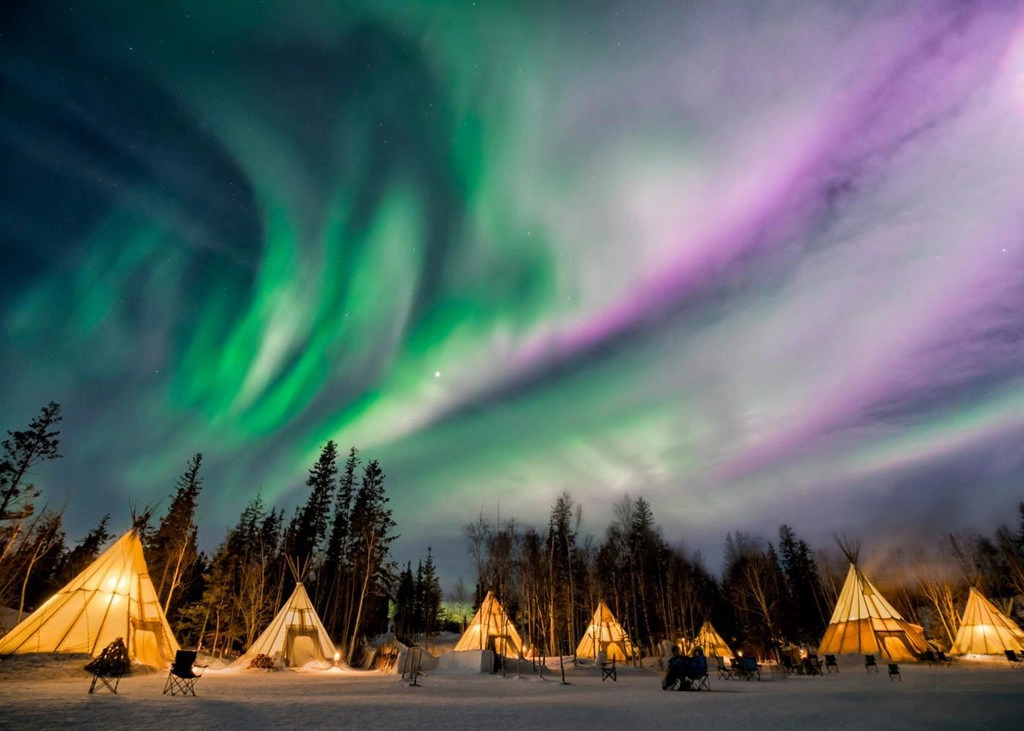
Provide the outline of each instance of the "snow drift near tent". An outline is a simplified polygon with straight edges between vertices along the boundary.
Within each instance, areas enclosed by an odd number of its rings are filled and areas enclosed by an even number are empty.
[[[717,632],[710,621],[705,621],[700,631],[692,644],[692,648],[701,647],[706,658],[715,657],[729,658],[734,657],[735,654],[720,635]]]
[[[264,631],[246,652],[231,665],[245,668],[258,654],[274,658],[282,657],[287,667],[299,667],[314,661],[328,668],[332,663],[335,651],[335,647],[319,617],[303,585],[300,581],[289,599]]]
[[[894,661],[912,660],[929,649],[921,628],[905,620],[877,590],[852,561],[847,578],[830,621],[818,650],[819,655],[830,654],[875,654]]]
[[[484,650],[490,649],[507,656],[520,656],[522,649],[522,643],[518,633],[493,593],[489,591],[473,619],[455,646],[454,651]]]
[[[633,658],[636,654],[636,648],[603,599],[599,604],[588,627],[576,649],[576,657],[587,659],[596,659],[600,653],[604,653],[604,657],[609,660],[623,661]]]
[[[179,647],[169,627],[147,568],[138,534],[133,528],[63,588],[0,640],[0,654],[57,652],[62,653],[83,653],[96,656],[117,637],[124,638],[131,659],[146,665],[161,667],[172,660]]]
[[[962,616],[961,623],[952,648],[952,653],[961,654],[1001,655],[1007,650],[1021,651],[1024,647],[1024,632],[1011,620],[978,591],[972,587]]]

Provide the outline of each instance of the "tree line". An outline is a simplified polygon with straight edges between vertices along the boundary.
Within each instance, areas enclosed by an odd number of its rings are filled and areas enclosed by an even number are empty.
[[[212,654],[225,655],[243,651],[259,634],[301,579],[329,632],[350,661],[359,649],[361,637],[387,629],[390,599],[398,571],[390,556],[396,528],[385,489],[385,474],[378,460],[363,462],[354,446],[339,471],[337,445],[329,440],[307,474],[307,498],[287,520],[283,510],[267,506],[259,494],[250,500],[213,554],[207,555],[198,549],[197,513],[203,485],[201,452],[192,456],[175,484],[167,509],[158,520],[150,508],[135,516],[150,575],[165,613],[182,642],[199,646]],[[68,547],[63,526],[63,510],[36,503],[42,492],[27,480],[32,468],[59,457],[60,405],[50,402],[24,431],[9,431],[0,460],[0,605],[16,606],[21,613],[36,607],[96,559],[112,536],[107,515],[73,549]],[[289,558],[300,570],[300,577],[288,569]],[[427,552],[432,577],[434,559]],[[430,606],[441,606],[438,595]]]
[[[788,645],[816,647],[826,628],[850,567],[841,550],[827,547],[815,550],[788,525],[781,525],[774,540],[735,531],[725,536],[721,577],[709,571],[701,554],[668,543],[656,523],[651,505],[643,498],[624,497],[613,506],[613,516],[600,539],[581,534],[582,510],[566,492],[553,503],[546,528],[526,527],[513,518],[497,525],[481,514],[464,528],[467,549],[475,570],[473,602],[478,605],[487,591],[493,589],[524,636],[524,644],[546,654],[572,654],[600,600],[605,600],[636,645],[655,655],[661,642],[695,638],[703,623],[709,620],[734,649],[766,658]],[[963,531],[946,535],[931,550],[896,548],[883,558],[873,582],[905,618],[926,628],[932,641],[951,647],[969,587],[974,586],[990,597],[1007,599],[1024,594],[1024,503],[1020,503],[1016,527],[999,526],[992,535]],[[467,595],[461,580],[451,592],[456,599]]]
[[[238,654],[254,641],[301,578],[326,628],[350,661],[357,658],[363,637],[392,629],[408,643],[466,623],[467,605],[478,606],[487,590],[495,592],[532,649],[549,654],[572,653],[600,599],[607,602],[638,646],[655,653],[660,641],[694,637],[706,619],[735,647],[763,657],[788,644],[815,646],[822,636],[849,567],[839,551],[813,547],[784,524],[772,540],[736,531],[725,536],[721,576],[711,573],[701,555],[665,538],[646,499],[626,496],[613,505],[612,517],[600,539],[582,532],[582,507],[566,492],[554,500],[546,527],[529,526],[512,519],[492,523],[482,513],[463,530],[474,573],[471,590],[459,578],[445,602],[432,549],[418,563],[397,567],[390,554],[396,535],[382,465],[350,448],[342,464],[336,443],[328,441],[307,473],[305,501],[289,516],[257,495],[246,504],[218,547],[208,555],[198,549],[196,517],[203,488],[203,454],[193,454],[175,483],[166,510],[158,517],[151,508],[135,516],[151,576],[163,607],[180,640],[216,655]],[[22,431],[9,431],[0,455],[0,604],[27,612],[58,590],[96,558],[112,537],[108,514],[74,546],[67,545],[62,510],[40,502],[43,493],[29,481],[35,467],[59,457],[60,405],[50,402]],[[895,549],[879,564],[889,569],[871,579],[905,617],[928,628],[931,639],[948,646],[955,635],[961,606],[970,585],[997,599],[1024,594],[1024,503],[1019,505],[1016,526],[999,526],[991,535],[964,531],[948,534],[930,548]],[[289,560],[301,569],[299,578],[289,570]]]

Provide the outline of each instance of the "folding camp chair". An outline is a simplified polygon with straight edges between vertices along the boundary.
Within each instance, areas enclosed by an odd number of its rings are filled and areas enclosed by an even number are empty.
[[[616,660],[614,659],[608,661],[601,662],[601,680],[602,682],[607,679],[611,679],[613,682],[617,682]]]
[[[1008,650],[1010,649],[1004,651],[1006,656],[1012,667],[1019,669],[1024,668],[1024,657],[1016,654],[1014,650]]]
[[[686,690],[691,690],[695,691],[706,690],[710,692],[710,681],[709,676],[706,672],[700,678],[688,678],[688,686],[685,687]]]
[[[934,653],[930,648],[922,654],[920,659],[929,665],[935,665],[938,661]]]
[[[899,667],[897,663],[888,663],[888,674],[890,681],[898,680],[902,681]]]
[[[715,656],[719,679],[731,679],[733,676],[733,668],[726,664],[725,659],[720,656]]]
[[[837,661],[836,656],[832,654],[827,654],[824,656],[825,660],[825,668],[827,673],[835,672],[839,674],[839,667]]]
[[[196,673],[195,668],[205,669],[206,666],[194,665],[198,653],[193,650],[177,650],[174,663],[171,667],[163,691],[163,695],[169,692],[173,696],[179,692],[183,695],[195,695],[194,686],[198,679],[202,676],[202,672]]]
[[[739,678],[743,678],[749,681],[754,678],[760,681],[760,669],[755,657],[739,657],[735,671]]]
[[[872,672],[878,673],[878,668],[874,654],[866,654],[865,657],[865,664],[866,672]]]
[[[952,667],[952,658],[946,656],[945,652],[941,650],[937,650],[936,655],[937,661],[941,664],[947,667]]]

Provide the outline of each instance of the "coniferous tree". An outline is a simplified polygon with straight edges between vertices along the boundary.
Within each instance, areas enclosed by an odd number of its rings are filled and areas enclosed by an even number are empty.
[[[355,579],[348,563],[351,553],[351,514],[353,498],[356,492],[357,472],[359,465],[358,451],[353,445],[350,449],[343,473],[338,482],[330,533],[328,540],[320,584],[328,588],[323,620],[332,636],[344,635],[343,620],[355,589]]]
[[[797,538],[792,528],[784,524],[779,527],[779,551],[785,586],[784,607],[782,629],[788,641],[795,643],[810,644],[818,641],[824,631],[827,619],[825,602],[811,547],[803,540]]]
[[[419,610],[419,631],[422,632],[427,642],[437,633],[441,621],[442,605],[443,596],[435,562],[432,553],[432,549],[429,545],[426,557],[418,567],[416,593]]]
[[[184,472],[177,480],[176,489],[166,513],[158,526],[146,542],[147,562],[165,613],[170,616],[172,607],[176,607],[175,596],[186,577],[191,575],[191,569],[198,556],[195,516],[203,480],[199,476],[203,458],[201,453],[196,453],[189,461]]]
[[[220,655],[246,649],[265,627],[281,602],[280,589],[283,566],[281,543],[283,515],[280,511],[266,510],[261,496],[257,494],[244,508],[235,526],[228,530],[226,537],[209,561],[203,579],[203,590],[200,598],[182,611],[182,633],[196,638],[212,654]]]
[[[568,493],[564,492],[553,505],[549,519],[546,550],[548,561],[548,623],[547,632],[549,652],[562,654],[563,649],[571,652],[574,647],[576,606],[575,585],[576,572],[575,568],[577,528],[580,519],[576,507]]]
[[[417,588],[410,562],[408,562],[406,567],[399,575],[395,599],[396,613],[394,618],[396,635],[403,638],[410,638],[416,629],[415,609]]]
[[[328,522],[337,484],[337,447],[334,441],[328,441],[324,446],[317,461],[309,471],[306,484],[311,489],[304,506],[297,511],[288,528],[286,536],[286,552],[297,566],[310,572],[314,578],[319,565],[320,553],[327,535]]]
[[[25,521],[34,514],[35,500],[41,493],[28,479],[31,470],[38,464],[61,457],[58,450],[60,432],[55,427],[61,420],[60,405],[51,401],[30,423],[28,429],[20,431],[8,431],[8,438],[3,441],[0,456],[0,581],[9,578],[4,575],[11,572],[4,561],[15,549]]]
[[[109,513],[102,517],[98,524],[73,548],[62,556],[55,579],[55,590],[65,585],[75,577],[98,557],[103,546],[113,537],[107,528],[111,517]]]
[[[657,638],[664,636],[666,617],[665,600],[666,594],[665,575],[661,568],[667,561],[668,550],[654,522],[653,510],[646,500],[641,497],[636,500],[630,526],[628,544],[631,560],[630,564],[635,575],[636,604],[640,609],[635,627],[636,641],[652,648]]]
[[[359,581],[350,633],[347,660],[351,664],[358,642],[358,638],[364,622],[368,598],[386,596],[388,587],[392,580],[393,565],[388,560],[391,545],[397,536],[392,533],[395,525],[384,488],[385,476],[377,460],[372,460],[365,467],[359,489],[354,500],[351,523],[352,536],[350,565]]]
[[[548,610],[549,606],[548,593],[550,588],[544,538],[535,528],[529,527],[522,532],[520,541],[521,547],[518,555],[517,570],[520,585],[519,622],[525,633],[525,640],[528,645],[537,648],[547,649]]]

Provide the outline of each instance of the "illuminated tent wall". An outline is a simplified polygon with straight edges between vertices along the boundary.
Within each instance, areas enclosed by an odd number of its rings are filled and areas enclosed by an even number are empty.
[[[0,655],[19,653],[82,653],[96,656],[113,640],[123,637],[131,659],[146,665],[161,667],[172,660],[179,647],[169,627],[147,568],[137,532],[133,529],[122,537],[70,582],[0,640]]]
[[[588,627],[576,649],[577,658],[594,659],[602,652],[607,660],[625,661],[634,657],[636,653],[636,648],[603,599],[599,604]]]
[[[336,650],[305,589],[303,583],[299,582],[289,599],[264,631],[241,657],[231,665],[246,667],[256,655],[265,655],[274,658],[282,658],[288,667],[298,667],[314,662],[327,666],[331,665]]]
[[[705,621],[699,633],[692,643],[692,647],[701,647],[705,656],[709,658],[716,656],[724,658],[730,658],[736,655],[729,647],[725,641],[717,632],[709,621]]]
[[[849,572],[830,621],[818,650],[818,654],[874,654],[894,661],[911,660],[929,649],[920,627],[906,621],[876,589],[852,561]]]
[[[972,587],[962,616],[961,623],[951,651],[957,654],[983,654],[1001,655],[1007,650],[1018,651],[1024,649],[1024,632],[1011,620],[978,591]]]
[[[478,611],[456,645],[454,651],[463,651],[492,649],[501,654],[508,656],[519,656],[522,648],[520,636],[492,592],[488,592]]]

